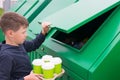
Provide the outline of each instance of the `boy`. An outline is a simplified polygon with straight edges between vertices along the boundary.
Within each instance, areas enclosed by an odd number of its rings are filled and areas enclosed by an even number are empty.
[[[51,24],[48,22],[41,23],[43,28],[40,34],[33,40],[29,41],[25,41],[27,35],[26,34],[27,27],[28,25],[28,21],[22,16],[14,12],[6,12],[1,18],[0,22],[0,26],[5,35],[5,40],[6,41],[2,42],[0,52],[0,80],[41,80],[39,77],[31,73],[32,67],[28,56],[27,53],[28,52],[36,50],[42,44],[45,39],[45,36],[49,29],[48,26]]]

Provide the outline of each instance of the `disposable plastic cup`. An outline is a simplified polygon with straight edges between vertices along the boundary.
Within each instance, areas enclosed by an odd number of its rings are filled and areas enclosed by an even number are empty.
[[[54,71],[54,73],[58,74],[62,72],[62,62],[61,58],[57,57],[55,57],[51,60],[52,64],[53,62],[55,66]]]
[[[50,60],[54,57],[50,55],[44,55],[42,58],[43,61],[46,62],[50,62]]]
[[[43,61],[40,59],[34,59],[32,63],[33,67],[33,73],[38,74],[42,74],[42,70],[41,65],[42,67]]]
[[[50,79],[54,77],[54,64],[50,62],[49,62],[42,64],[43,76],[45,79]]]

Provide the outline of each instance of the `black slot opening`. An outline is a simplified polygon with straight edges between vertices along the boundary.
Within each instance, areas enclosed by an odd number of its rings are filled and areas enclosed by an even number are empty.
[[[73,47],[77,49],[81,49],[83,46],[90,38],[98,29],[101,25],[102,23],[103,25],[103,23],[113,11],[113,10],[116,8],[112,9],[100,16],[91,21],[86,24],[82,26],[76,30],[68,34],[60,31],[56,31],[54,35],[51,37],[53,38],[68,45]]]

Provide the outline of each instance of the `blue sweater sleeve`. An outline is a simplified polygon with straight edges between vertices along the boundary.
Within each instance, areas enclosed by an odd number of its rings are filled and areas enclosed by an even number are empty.
[[[25,41],[23,44],[26,51],[29,52],[34,51],[39,48],[42,43],[43,43],[45,39],[45,34],[44,36],[41,32],[40,34],[36,36],[36,38],[30,41]]]

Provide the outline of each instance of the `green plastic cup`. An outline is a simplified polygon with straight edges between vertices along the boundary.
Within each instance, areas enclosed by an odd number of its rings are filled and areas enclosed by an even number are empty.
[[[53,62],[55,66],[54,71],[54,73],[58,74],[62,72],[62,62],[61,58],[57,57],[55,57],[51,60],[52,64]]]
[[[33,73],[38,74],[42,74],[42,68],[41,67],[43,63],[41,59],[35,59],[35,61],[34,59],[32,63],[33,67]]]
[[[50,79],[54,77],[54,64],[50,62],[49,62],[42,64],[43,76],[45,79]]]
[[[56,64],[55,67],[54,72],[57,74],[61,73],[62,70],[61,65],[62,64]]]
[[[50,62],[50,60],[54,57],[50,55],[44,55],[42,58],[42,59],[46,64],[46,62]]]

